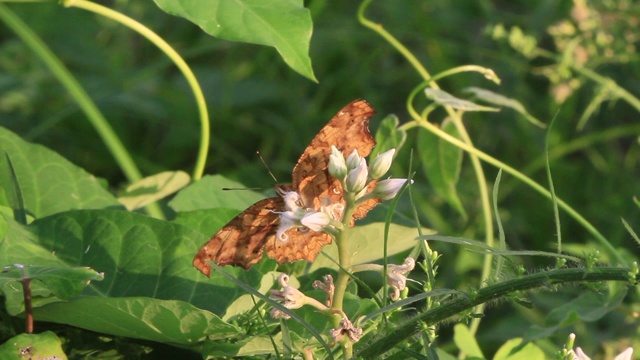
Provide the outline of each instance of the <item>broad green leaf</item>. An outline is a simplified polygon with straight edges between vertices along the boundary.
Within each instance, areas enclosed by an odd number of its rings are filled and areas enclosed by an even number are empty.
[[[4,128],[0,127],[0,151],[7,153],[15,170],[28,216],[39,218],[72,209],[88,209],[117,208],[122,207],[111,194],[101,186],[96,178],[73,164],[56,153],[42,146],[26,142]],[[6,193],[15,187],[7,176],[10,172],[4,154],[0,158],[0,187]]]
[[[170,195],[185,187],[190,182],[190,178],[188,174],[182,171],[168,171],[150,176],[128,186],[125,191],[118,199],[130,211],[138,209]]]
[[[203,358],[212,359],[228,357],[242,357],[255,356],[267,354],[274,354],[274,347],[273,343],[278,344],[282,344],[282,333],[279,332],[271,337],[265,336],[254,336],[234,343],[214,341],[205,341],[202,352]]]
[[[466,218],[466,212],[458,195],[456,187],[459,177],[463,155],[462,150],[455,146],[445,141],[428,131],[422,130],[417,133],[417,146],[423,170],[427,178],[437,193],[446,200],[448,204],[454,208],[460,215]],[[459,134],[453,122],[446,119],[442,125],[442,130],[459,139]]]
[[[530,341],[550,336],[561,328],[572,325],[580,321],[591,322],[596,321],[617,308],[624,299],[627,293],[627,288],[622,288],[611,295],[591,292],[584,293],[572,301],[567,302],[555,308],[550,312],[545,320],[545,327],[534,325],[528,330],[524,337],[524,341]]]
[[[173,0],[153,0],[164,11],[170,14],[182,17],[196,24],[209,34],[220,39],[250,43],[274,47],[288,65],[297,72],[313,81],[317,81],[314,75],[309,54],[309,47],[312,30],[312,21],[309,10],[303,7],[303,0],[271,0],[267,2],[260,0],[239,0],[235,1],[219,0],[193,0],[189,1]]]
[[[498,108],[496,108],[479,105],[471,101],[458,98],[442,90],[438,89],[429,88],[425,88],[425,93],[427,98],[433,101],[438,104],[451,107],[458,110],[469,111],[491,111],[495,112],[501,110]]]
[[[541,128],[546,128],[546,125],[530,114],[519,101],[485,89],[474,87],[469,87],[463,90],[470,93],[471,93],[481,100],[492,104],[513,109],[525,117],[532,124]]]
[[[499,348],[492,360],[543,360],[546,358],[544,352],[536,345],[530,342],[521,348],[522,338],[515,338],[509,340]]]
[[[384,223],[378,222],[364,225],[357,224],[350,231],[348,246],[348,254],[354,254],[352,258],[352,264],[359,264],[370,263],[383,258],[384,235]],[[388,246],[388,255],[392,257],[400,254],[412,248],[416,245],[415,239],[418,234],[416,229],[392,223],[390,227]],[[312,264],[309,273],[324,266],[325,267],[337,269],[337,265],[323,254],[324,253],[336,261],[338,260],[338,250],[336,245],[333,243],[324,247],[321,253]],[[405,259],[397,259],[401,262]]]
[[[189,345],[203,341],[207,337],[214,339],[222,339],[237,335],[241,331],[234,326],[226,323],[211,312],[199,309],[187,302],[171,300],[158,301],[157,299],[142,297],[125,297],[123,298],[82,298],[76,299],[69,303],[58,302],[34,310],[34,317],[39,320],[60,322],[95,331],[104,332],[118,336],[137,338],[165,343],[169,343]]]
[[[103,275],[98,273],[87,267],[56,267],[33,265],[29,265],[13,264],[4,268],[0,273],[0,286],[4,287],[8,283],[12,283],[16,284],[24,279],[28,279],[32,282],[37,281],[42,282],[51,292],[55,296],[62,299],[68,299],[78,294],[92,281],[99,281],[103,279]]]
[[[85,288],[82,297],[43,306],[33,313],[39,318],[79,326],[89,326],[74,312],[84,310],[84,316],[94,309],[101,309],[102,316],[120,316],[128,310],[136,318],[131,320],[137,326],[128,334],[120,333],[127,330],[116,327],[90,328],[96,331],[146,339],[172,338],[169,342],[185,344],[198,336],[213,336],[218,333],[196,333],[203,328],[189,324],[190,319],[210,319],[217,314],[223,314],[229,304],[244,293],[227,279],[215,273],[209,279],[193,268],[191,263],[196,252],[209,238],[201,233],[183,226],[125,211],[107,210],[83,210],[63,213],[36,220],[28,228],[18,224],[10,219],[6,219],[9,225],[4,237],[0,241],[0,264],[30,264],[68,266],[88,266],[105,274],[104,281],[92,283]],[[229,272],[255,288],[261,283],[262,275],[258,271],[229,268]],[[184,323],[166,322],[157,323],[143,317],[158,310],[167,315],[164,319],[183,319]],[[185,333],[177,337],[176,328],[185,328]],[[96,326],[108,326],[102,322],[96,322]],[[210,332],[214,328],[204,328]]]
[[[4,344],[0,345],[0,359],[7,360],[22,360],[29,359],[66,360],[68,359],[62,348],[60,339],[52,331],[48,331],[38,334],[21,334],[7,340]]]
[[[169,206],[177,212],[189,211],[207,209],[220,208],[244,210],[254,203],[266,197],[254,191],[246,190],[232,190],[226,191],[222,188],[247,188],[242,184],[228,179],[218,174],[213,176],[205,176],[199,181],[188,186],[182,190],[169,202]]]
[[[382,120],[375,134],[376,145],[374,148],[370,157],[372,159],[379,154],[393,148],[399,150],[403,145],[406,139],[406,131],[398,129],[399,124],[399,120],[397,116],[393,114],[390,114]]]
[[[466,325],[460,324],[456,324],[454,327],[454,341],[457,346],[460,350],[466,354],[467,359],[472,358],[484,359],[485,358],[474,336],[470,331]]]

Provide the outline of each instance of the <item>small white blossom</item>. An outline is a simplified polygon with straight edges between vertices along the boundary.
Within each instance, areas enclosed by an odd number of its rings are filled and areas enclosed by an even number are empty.
[[[346,191],[356,193],[362,191],[365,187],[367,183],[368,177],[368,170],[365,158],[361,158],[360,165],[353,169],[349,171],[345,183]]]
[[[281,274],[278,279],[278,282],[282,290],[270,290],[270,297],[271,299],[283,302],[283,306],[289,309],[297,309],[305,305],[310,305],[320,310],[327,310],[327,307],[316,300],[308,297],[294,287],[288,285],[290,277],[286,274]],[[271,310],[271,316],[275,318],[282,318],[289,319],[289,315],[275,308]]]
[[[394,179],[387,179],[379,181],[372,192],[373,196],[381,199],[382,200],[389,200],[394,198],[405,183],[406,183],[407,179]]]
[[[329,225],[332,220],[328,214],[324,212],[310,212],[304,215],[300,221],[302,225],[310,229],[310,230],[318,232],[323,230],[323,228]]]
[[[392,163],[393,157],[396,150],[393,148],[383,153],[378,155],[371,163],[369,167],[369,176],[373,179],[377,179],[383,176],[389,169]]]
[[[415,265],[415,260],[411,257],[407,257],[402,265],[389,264],[387,267],[387,281],[388,285],[392,288],[393,292],[390,296],[393,301],[398,300],[400,296],[400,292],[406,288],[406,284],[407,278],[406,274],[414,269]]]
[[[335,342],[340,341],[344,335],[347,335],[351,341],[351,342],[355,342],[359,341],[363,331],[362,328],[358,328],[354,327],[352,323],[346,318],[342,318],[339,325],[338,329],[331,329],[330,332],[332,337]]]
[[[280,214],[280,218],[279,225],[276,232],[276,236],[280,241],[284,242],[288,241],[288,236],[285,232],[290,229],[300,226],[301,217],[292,211],[286,211],[281,213]]]

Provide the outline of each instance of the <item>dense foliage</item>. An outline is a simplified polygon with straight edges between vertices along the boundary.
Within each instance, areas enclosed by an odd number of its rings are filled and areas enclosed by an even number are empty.
[[[99,10],[82,0],[0,4],[0,266],[6,266],[0,277],[0,358],[186,358],[280,355],[324,358],[388,354],[392,358],[451,356],[506,359],[513,348],[526,358],[570,358],[574,345],[605,358],[639,345],[637,275],[639,214],[638,187],[640,153],[638,35],[639,4],[625,0],[508,2],[322,1],[276,0],[210,1],[109,1]],[[396,200],[381,205],[351,230],[352,264],[401,264],[409,254],[417,260],[398,302],[388,296],[396,289],[375,272],[359,272],[350,282],[341,308],[363,333],[354,343],[330,336],[338,324],[315,309],[286,310],[268,295],[282,272],[306,295],[323,301],[324,293],[311,285],[328,273],[338,278],[337,252],[332,244],[314,263],[277,264],[267,258],[247,271],[232,267],[217,268],[208,279],[190,265],[194,255],[212,234],[246,207],[270,194],[273,181],[256,154],[258,150],[279,182],[290,182],[291,168],[314,135],[342,106],[355,99],[365,99],[378,111],[370,126],[378,145],[373,154],[397,148],[389,176],[414,179]],[[159,35],[158,41],[141,36],[135,25],[114,21],[109,9],[135,19]],[[274,306],[294,318],[275,320],[268,314]],[[220,190],[258,186],[260,192]],[[178,53],[187,64],[176,67]]]

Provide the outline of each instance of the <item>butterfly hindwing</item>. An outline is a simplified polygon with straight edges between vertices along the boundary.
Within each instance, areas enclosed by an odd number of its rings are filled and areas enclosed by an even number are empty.
[[[281,197],[273,197],[258,201],[233,219],[213,236],[199,251],[193,261],[193,265],[204,274],[209,276],[211,269],[207,261],[215,261],[217,265],[238,265],[247,269],[261,259],[265,244],[269,238],[274,238],[280,216],[273,211],[280,210],[285,206]]]

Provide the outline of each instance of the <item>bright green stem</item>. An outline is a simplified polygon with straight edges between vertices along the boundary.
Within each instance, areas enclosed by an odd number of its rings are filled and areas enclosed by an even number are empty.
[[[162,51],[173,61],[183,74],[194,94],[197,106],[200,114],[201,132],[201,140],[195,167],[192,178],[195,182],[202,177],[206,163],[210,132],[208,111],[203,93],[195,76],[187,64],[182,58],[170,45],[154,32],[142,24],[122,14],[110,9],[96,3],[83,0],[65,0],[63,6],[81,8],[109,18],[120,23],[137,32],[146,38],[155,45]]]
[[[0,4],[0,17],[8,27],[12,29],[24,42],[38,56],[76,101],[109,149],[117,162],[130,182],[138,181],[142,176],[126,149],[96,105],[78,82],[63,64],[38,36],[20,19],[4,5]]]
[[[366,9],[373,0],[364,0],[361,5],[358,11],[358,19],[363,25],[377,33],[392,45],[397,51],[403,55],[425,80],[430,80],[429,86],[435,89],[439,89],[438,84],[432,80],[429,73],[415,56],[391,34],[385,30],[381,24],[377,24],[367,19],[364,14]],[[488,246],[494,247],[494,231],[491,206],[487,182],[479,158],[470,152],[469,155],[473,169],[475,174],[480,196],[483,217],[485,228],[485,240]],[[461,118],[461,114],[457,112],[450,106],[444,106],[448,115],[453,121],[464,143],[470,147],[473,147],[473,143],[466,130]],[[484,260],[481,278],[485,279],[490,277],[492,261],[492,255],[485,255]],[[475,317],[472,321],[470,330],[474,334],[479,325],[480,319]],[[480,304],[475,311],[481,314],[484,308],[484,304]],[[495,79],[488,77],[494,81]]]
[[[4,5],[0,3],[0,19],[19,36],[28,47],[36,54],[74,99],[85,115],[105,144],[129,181],[134,182],[140,180],[142,176],[127,150],[96,105],[72,74],[38,36],[19,18]],[[163,213],[155,203],[146,207],[150,215],[159,218],[163,218]]]
[[[334,323],[333,324],[334,328],[338,328],[341,317],[345,315],[343,311],[343,302],[350,275],[347,271],[350,271],[351,261],[351,255],[348,250],[348,236],[351,224],[350,224],[355,208],[355,199],[353,193],[345,192],[346,199],[346,203],[342,218],[343,220],[343,227],[336,235],[335,240],[338,250],[338,261],[341,268],[334,284],[335,288],[332,303],[332,309],[334,313],[342,314],[342,316],[333,316]],[[344,359],[351,359],[353,354],[353,347],[351,342],[346,335],[341,341]]]
[[[553,286],[594,283],[606,281],[618,281],[636,283],[640,281],[640,277],[633,269],[623,268],[565,268],[541,272],[523,276],[485,287],[478,290],[472,294],[462,294],[432,309],[418,313],[407,322],[392,329],[389,333],[374,340],[361,352],[356,354],[357,358],[377,358],[403,341],[409,338],[418,331],[418,327],[420,323],[436,324],[451,317],[459,315],[476,307],[481,304],[502,299],[508,299],[509,295],[519,292],[538,289],[547,290]]]

